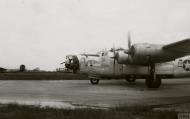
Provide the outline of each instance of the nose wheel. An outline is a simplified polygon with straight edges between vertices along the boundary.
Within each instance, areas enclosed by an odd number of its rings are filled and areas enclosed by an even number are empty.
[[[90,79],[91,84],[95,85],[98,84],[99,84],[99,79],[91,78]]]
[[[149,68],[150,75],[147,77],[145,82],[147,87],[150,88],[159,88],[162,83],[161,80],[162,79],[158,76],[156,76],[155,71],[155,64],[152,64],[149,66],[150,70]]]

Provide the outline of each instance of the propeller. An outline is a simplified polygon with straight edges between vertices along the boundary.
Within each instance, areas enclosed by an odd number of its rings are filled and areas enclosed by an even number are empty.
[[[115,44],[113,44],[113,54],[114,62],[114,66],[115,66],[116,54]]]
[[[113,48],[109,51],[113,52],[113,57],[112,58],[114,59],[113,66],[114,76],[115,74],[116,61],[118,56],[118,54],[119,51],[124,51],[124,49],[122,48],[117,48],[116,49],[115,44],[113,44]]]
[[[131,36],[129,31],[128,33],[128,49],[132,48],[131,47]]]
[[[128,37],[127,35],[128,41],[128,49],[124,50],[124,54],[125,53],[130,55],[131,54],[133,54],[133,49],[131,43],[131,36],[129,31],[128,33]]]
[[[131,44],[131,36],[129,31],[127,34],[128,46],[128,48],[127,49],[119,48],[117,48],[116,50],[115,45],[114,43],[113,46],[110,51],[113,52],[113,57],[112,57],[114,60],[114,67],[116,62],[116,61],[118,57],[118,51],[125,51],[123,52],[129,55],[133,55],[134,49]]]
[[[115,69],[116,57],[116,53],[115,44],[113,44],[113,60],[114,58],[113,70],[114,76],[115,74]]]

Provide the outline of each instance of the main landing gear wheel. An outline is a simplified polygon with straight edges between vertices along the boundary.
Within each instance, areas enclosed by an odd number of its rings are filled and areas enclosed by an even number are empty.
[[[91,84],[96,85],[94,84],[99,84],[99,79],[91,78],[90,80]]]
[[[146,84],[148,88],[159,88],[162,82],[161,83],[161,78],[157,76],[156,78],[151,77],[147,77],[146,80]]]
[[[149,69],[150,75],[147,77],[145,82],[148,88],[159,88],[162,82],[161,83],[161,78],[160,77],[156,75],[155,70],[155,65],[156,64],[152,63],[149,65]]]
[[[127,78],[126,81],[129,82],[135,82],[136,80],[136,78]]]

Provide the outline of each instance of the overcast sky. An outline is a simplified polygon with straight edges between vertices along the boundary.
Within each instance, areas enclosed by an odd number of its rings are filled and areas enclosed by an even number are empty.
[[[127,43],[126,40],[128,31],[131,31],[132,43],[138,43],[142,42],[166,44],[184,39],[190,37],[190,0],[0,0],[0,66],[7,68],[18,68],[20,64],[25,64],[27,69],[32,69],[36,67],[40,67],[40,69],[51,70],[55,70],[64,59],[66,54],[75,54],[87,52],[91,53],[106,48],[111,48],[114,43],[118,46],[127,47]]]

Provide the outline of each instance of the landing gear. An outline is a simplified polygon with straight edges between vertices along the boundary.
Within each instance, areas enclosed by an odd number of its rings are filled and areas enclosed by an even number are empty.
[[[96,85],[94,84],[99,84],[99,79],[91,78],[90,79],[91,84]]]
[[[136,80],[136,78],[132,77],[134,78],[126,78],[126,81],[129,82],[135,82]]]
[[[146,78],[146,84],[148,88],[159,88],[161,84],[161,78],[157,76],[158,77],[154,78],[150,76]]]
[[[161,78],[158,76],[156,76],[155,71],[155,64],[150,64],[149,68],[151,68],[149,70],[150,74],[146,79],[146,81],[145,82],[148,88],[159,88],[162,82],[161,83]]]

